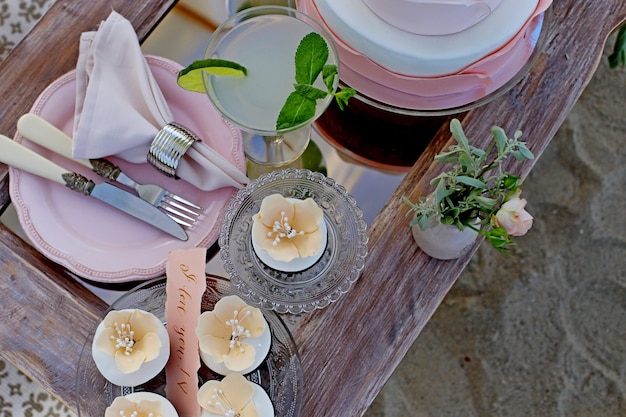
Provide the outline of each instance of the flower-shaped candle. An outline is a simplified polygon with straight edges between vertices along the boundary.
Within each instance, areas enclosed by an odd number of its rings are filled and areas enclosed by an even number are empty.
[[[178,413],[172,404],[165,398],[157,394],[148,392],[138,392],[121,397],[116,397],[111,404],[105,411],[104,417],[178,417]]]
[[[136,309],[128,309],[126,310],[114,310],[108,313],[96,330],[92,346],[92,353],[95,364],[104,377],[114,384],[122,386],[134,386],[144,383],[158,374],[164,367],[169,357],[170,350],[168,334],[162,322],[154,315],[145,311]]]
[[[253,216],[252,237],[252,242],[255,252],[261,261],[272,268],[282,271],[291,272],[301,271],[308,268],[318,261],[323,254],[327,239],[327,230],[322,210],[312,198],[302,200],[291,198],[286,198],[279,194],[272,194],[263,199],[258,213]]]
[[[207,382],[199,389],[197,397],[202,410],[202,417],[274,417],[274,411],[273,406],[266,392],[259,386],[249,381],[239,374],[234,373],[228,375],[221,381],[212,380]]]
[[[269,327],[261,311],[248,305],[240,297],[232,295],[223,297],[214,305],[214,310],[205,312],[200,315],[196,331],[199,340],[200,356],[204,363],[215,372],[225,375],[235,372],[246,374],[256,369],[265,358],[270,349],[271,337]]]

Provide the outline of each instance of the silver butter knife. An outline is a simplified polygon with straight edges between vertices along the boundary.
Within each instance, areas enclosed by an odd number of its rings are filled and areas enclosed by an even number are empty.
[[[65,185],[73,190],[95,198],[153,226],[181,240],[185,241],[189,238],[183,228],[162,211],[135,195],[107,183],[97,184],[85,177],[77,173],[69,172],[65,169],[28,148],[3,135],[0,135],[0,162],[52,181]]]

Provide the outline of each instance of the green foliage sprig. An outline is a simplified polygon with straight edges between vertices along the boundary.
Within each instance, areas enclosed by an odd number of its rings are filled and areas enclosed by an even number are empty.
[[[338,69],[336,65],[326,65],[329,54],[328,46],[322,36],[317,33],[313,32],[306,35],[300,42],[295,55],[295,79],[294,90],[288,97],[279,114],[276,124],[277,130],[287,129],[306,122],[314,116],[317,100],[323,99],[329,95],[333,95],[340,109],[344,109],[349,99],[357,92],[351,88],[345,88],[338,91],[334,91],[335,80],[338,75]],[[321,73],[326,90],[312,86]]]
[[[458,119],[452,119],[450,126],[450,130],[456,143],[434,158],[437,163],[451,164],[451,169],[438,175],[429,184],[436,186],[432,198],[420,197],[416,204],[404,197],[405,202],[410,206],[415,217],[411,222],[411,226],[418,224],[423,231],[428,228],[432,217],[438,217],[442,224],[455,226],[460,230],[469,227],[484,235],[497,250],[504,252],[513,244],[511,237],[503,227],[498,226],[494,218],[505,202],[511,198],[519,196],[520,177],[503,171],[503,163],[512,155],[518,162],[534,158],[533,154],[521,140],[522,131],[516,131],[513,138],[508,138],[503,129],[495,125],[491,130],[493,142],[486,151],[473,146],[465,134]]]

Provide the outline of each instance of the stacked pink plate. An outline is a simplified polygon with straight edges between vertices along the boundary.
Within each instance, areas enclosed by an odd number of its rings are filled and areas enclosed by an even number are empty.
[[[344,83],[356,89],[362,96],[396,108],[420,111],[436,111],[462,107],[480,100],[497,91],[523,70],[536,46],[543,23],[543,14],[553,0],[297,0],[297,7],[323,24],[334,38],[341,60],[341,78]]]

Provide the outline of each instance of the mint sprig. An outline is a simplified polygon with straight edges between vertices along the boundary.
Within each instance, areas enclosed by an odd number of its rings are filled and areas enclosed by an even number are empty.
[[[325,98],[330,94],[334,96],[340,109],[344,109],[349,99],[357,92],[351,88],[345,88],[333,93],[333,88],[338,72],[337,65],[326,65],[329,54],[329,49],[323,37],[317,33],[313,32],[306,35],[300,42],[295,55],[295,78],[294,91],[289,95],[278,116],[276,124],[276,130],[283,130],[306,122],[315,115],[316,101]],[[324,84],[328,90],[325,91],[313,86],[320,74],[322,74]]]
[[[295,79],[297,83],[304,84],[313,84],[322,70],[328,59],[329,51],[325,41],[318,33],[308,33],[301,41],[296,51],[295,58]]]

